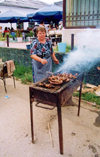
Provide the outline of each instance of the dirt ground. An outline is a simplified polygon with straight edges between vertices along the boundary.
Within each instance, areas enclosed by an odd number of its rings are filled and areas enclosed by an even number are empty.
[[[29,85],[23,85],[20,81],[16,81],[16,88],[13,87],[13,79],[7,79],[7,94],[5,94],[4,88],[2,79],[0,82],[0,157],[62,157],[60,156],[67,157],[100,157],[100,110],[86,103],[81,103],[80,117],[77,116],[77,101],[74,97],[73,100],[76,105],[74,106],[68,106],[62,107],[63,134],[64,140],[64,154],[60,155],[59,151],[58,128],[57,112],[56,109],[52,110],[47,110],[36,107],[34,102],[33,105],[34,120],[35,138],[35,144],[32,144],[31,139],[30,117],[29,98]]]

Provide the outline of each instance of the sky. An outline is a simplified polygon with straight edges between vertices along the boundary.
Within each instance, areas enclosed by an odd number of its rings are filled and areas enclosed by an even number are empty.
[[[49,4],[53,4],[55,2],[62,1],[60,0],[38,0]],[[0,0],[0,2],[3,2],[5,0]],[[13,1],[14,0],[12,0],[12,1]]]
[[[49,4],[53,4],[54,2],[58,2],[62,0],[39,0],[41,1]]]

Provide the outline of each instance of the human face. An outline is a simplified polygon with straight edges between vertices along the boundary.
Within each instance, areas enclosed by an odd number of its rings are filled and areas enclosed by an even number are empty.
[[[42,41],[45,40],[46,33],[43,31],[38,31],[37,35],[38,39],[38,40]]]

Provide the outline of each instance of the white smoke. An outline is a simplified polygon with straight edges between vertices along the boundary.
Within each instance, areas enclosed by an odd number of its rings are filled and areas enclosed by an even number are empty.
[[[93,30],[89,29],[85,30],[87,31],[77,34],[78,41],[78,45],[76,49],[77,50],[75,50],[71,52],[70,52],[68,56],[64,58],[64,62],[63,63],[59,69],[58,72],[60,71],[65,72],[74,71],[81,72],[85,72],[87,71],[92,67],[98,62],[100,61],[100,31],[96,30],[95,33]]]

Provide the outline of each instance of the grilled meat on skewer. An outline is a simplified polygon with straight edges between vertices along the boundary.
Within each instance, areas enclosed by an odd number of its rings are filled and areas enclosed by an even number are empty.
[[[70,73],[71,74],[64,73],[63,74],[59,74],[50,76],[48,79],[49,82],[53,84],[62,84],[63,82],[67,82],[74,78],[75,79],[77,75],[78,74],[73,75]]]
[[[49,77],[48,77],[47,81],[43,82],[41,82],[37,85],[39,86],[49,88],[54,88],[55,86],[53,85],[59,85],[65,82],[69,82],[71,79],[75,79],[76,78],[78,74],[77,73],[74,75],[70,74],[72,73],[67,74],[69,73],[64,73],[62,74],[52,75]]]

